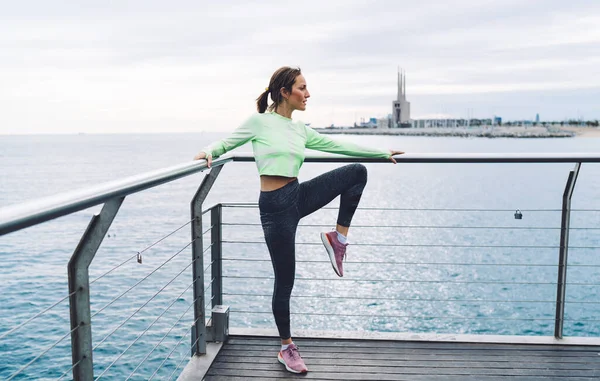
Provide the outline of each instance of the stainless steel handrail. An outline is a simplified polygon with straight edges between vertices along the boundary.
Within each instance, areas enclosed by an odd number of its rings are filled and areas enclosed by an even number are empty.
[[[6,234],[101,204],[113,198],[125,196],[163,184],[207,169],[206,161],[189,162],[161,169],[79,190],[42,198],[0,209],[0,236]],[[459,153],[455,154],[427,153],[413,153],[395,156],[399,163],[600,163],[600,153],[554,153],[550,154],[540,153]],[[304,161],[309,162],[334,163],[356,162],[358,158],[338,155],[308,155]],[[238,161],[245,162],[254,161],[254,156],[250,153],[230,153],[213,161],[213,167],[220,166],[230,161]],[[390,162],[386,159],[360,158],[360,162],[373,163],[381,163]]]
[[[394,156],[398,163],[578,163],[600,163],[600,152],[598,153],[487,153],[411,153]],[[357,158],[348,156],[329,154],[321,154],[317,155],[307,155],[304,162],[328,162],[332,163],[353,162],[357,162]],[[232,154],[233,161],[255,161],[252,153],[242,152]],[[389,159],[367,158],[360,158],[358,161],[368,163],[388,163]]]
[[[29,227],[103,203],[116,197],[122,197],[161,185],[207,169],[206,161],[200,161],[189,162],[117,180],[78,190],[41,198],[15,205],[6,207],[0,209],[0,236],[12,232]],[[213,161],[213,167],[221,166],[232,160],[231,155],[226,155]]]

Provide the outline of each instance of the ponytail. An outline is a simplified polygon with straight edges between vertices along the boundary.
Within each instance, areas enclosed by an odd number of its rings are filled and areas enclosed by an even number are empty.
[[[257,99],[257,110],[259,113],[263,113],[267,110],[268,104],[269,89],[267,88]]]
[[[300,68],[293,68],[284,66],[274,72],[270,80],[269,85],[261,95],[256,99],[257,103],[257,109],[259,113],[263,113],[268,110],[271,111],[275,110],[278,105],[282,103],[283,99],[280,89],[285,89],[290,92],[291,92],[297,76],[301,74]],[[268,102],[269,95],[271,95],[271,99],[273,102],[269,107]]]

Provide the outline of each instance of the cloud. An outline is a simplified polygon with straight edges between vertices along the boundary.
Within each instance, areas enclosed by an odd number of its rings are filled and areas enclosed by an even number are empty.
[[[476,118],[500,111],[505,119],[530,117],[536,111],[550,118],[576,117],[579,112],[590,118],[600,118],[600,108],[587,97],[600,90],[600,3],[576,0],[567,3],[555,0],[507,1],[480,0],[362,1],[267,1],[254,4],[237,0],[220,2],[179,1],[173,4],[157,1],[81,2],[74,6],[72,2],[26,1],[0,4],[0,133],[79,132],[114,132],[230,130],[254,110],[254,100],[268,83],[271,73],[282,64],[302,67],[312,94],[306,114],[295,116],[316,125],[350,124],[357,118],[389,114],[396,91],[396,69],[399,64],[407,71],[407,89],[413,117],[442,113],[460,115],[468,108],[475,108]]]

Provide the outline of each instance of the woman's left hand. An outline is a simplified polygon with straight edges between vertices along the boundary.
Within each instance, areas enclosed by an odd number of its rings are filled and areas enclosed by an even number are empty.
[[[406,153],[402,151],[400,151],[390,150],[391,155],[390,157],[390,161],[391,161],[395,164],[397,163],[393,156],[396,155],[400,155]]]

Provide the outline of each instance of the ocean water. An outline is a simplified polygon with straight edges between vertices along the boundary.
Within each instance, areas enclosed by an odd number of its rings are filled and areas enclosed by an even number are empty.
[[[293,329],[355,330],[522,335],[553,335],[554,324],[561,199],[571,164],[399,164],[368,164],[369,181],[353,223],[345,278],[337,279],[324,257],[317,233],[331,228],[335,222],[337,201],[303,220],[297,236],[297,279],[292,300]],[[189,202],[205,174],[201,173],[127,197],[89,270],[92,281],[125,261],[123,265],[91,284],[95,374],[101,378],[146,380],[175,378],[190,356],[191,292]],[[67,296],[67,263],[93,213],[100,211],[99,206],[0,238],[0,379],[5,379],[41,354],[17,379],[70,379],[69,306],[66,300],[10,335],[2,335]],[[0,136],[0,207],[174,165],[191,159],[202,146],[225,135],[216,133],[193,134]],[[256,208],[228,208],[223,209],[224,303],[231,307],[231,327],[274,328],[270,307],[272,272]],[[600,336],[600,164],[583,164],[574,193],[569,256],[565,336]],[[366,144],[416,152],[600,152],[600,138],[554,139],[479,139],[371,136],[336,136]],[[254,163],[229,163],[223,169],[206,202],[206,207],[222,202],[256,203],[260,188]],[[305,163],[299,180],[309,179],[338,165]],[[524,212],[522,221],[512,216],[517,208]],[[136,262],[136,254],[142,251],[142,263]],[[205,266],[211,263],[207,252]]]

